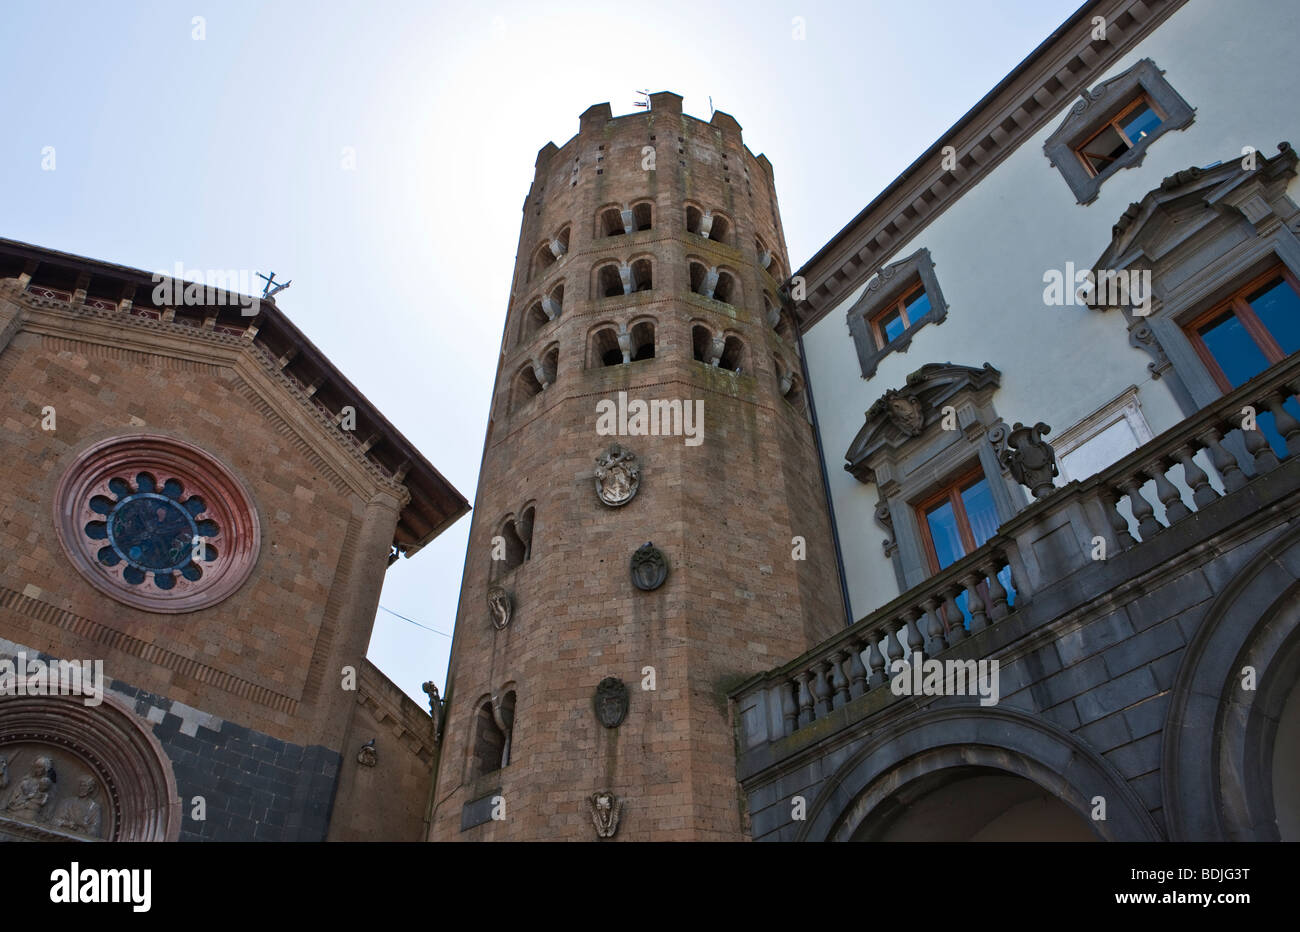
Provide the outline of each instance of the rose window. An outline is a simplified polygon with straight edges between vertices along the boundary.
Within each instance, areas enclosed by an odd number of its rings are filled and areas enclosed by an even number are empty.
[[[247,577],[255,561],[259,543],[257,514],[241,484],[222,466],[197,447],[165,437],[146,435],[104,441],[83,452],[65,474],[56,496],[57,526],[61,543],[76,566],[96,588],[118,600],[155,612],[185,612],[211,605],[235,591]]]
[[[215,522],[204,517],[207,507],[199,495],[187,495],[182,482],[170,478],[159,487],[154,476],[144,472],[135,477],[133,484],[118,476],[108,482],[109,495],[93,495],[88,504],[91,510],[105,518],[87,522],[83,530],[90,540],[107,542],[96,553],[97,561],[107,567],[122,567],[122,577],[129,585],[140,585],[150,578],[157,589],[172,590],[179,576],[197,582],[203,575],[202,564],[216,560],[217,550],[208,540],[218,537],[219,529]]]

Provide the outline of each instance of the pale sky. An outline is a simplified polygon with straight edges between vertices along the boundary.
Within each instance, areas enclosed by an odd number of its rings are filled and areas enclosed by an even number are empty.
[[[294,283],[276,304],[472,503],[524,202],[539,147],[571,138],[586,107],[608,100],[616,115],[632,112],[637,88],[682,94],[686,112],[708,120],[710,103],[738,119],[750,150],[772,160],[792,267],[796,269],[1070,15],[1079,0],[828,2],[485,3],[465,6],[425,2],[32,2],[0,0],[0,94],[4,115],[0,236],[151,271],[171,268],[271,270]],[[452,631],[470,521],[467,515],[422,552],[390,568],[380,605],[448,636]],[[451,639],[380,611],[369,657],[422,706],[425,679],[444,685]],[[54,171],[42,170],[42,150],[53,146]],[[342,167],[348,147],[355,153],[355,169]],[[795,39],[795,17],[801,17],[806,38]]]

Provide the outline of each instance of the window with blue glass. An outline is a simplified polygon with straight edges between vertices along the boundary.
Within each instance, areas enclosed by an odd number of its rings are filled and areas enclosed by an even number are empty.
[[[885,309],[872,318],[871,322],[878,349],[883,349],[903,335],[908,329],[930,313],[931,303],[922,282],[918,281]]]
[[[123,563],[123,579],[132,586],[142,585],[151,577],[153,585],[162,590],[174,589],[179,577],[196,583],[203,575],[202,564],[216,560],[216,549],[204,539],[217,537],[217,524],[203,516],[208,507],[198,495],[186,495],[181,481],[171,477],[160,485],[152,474],[141,472],[131,481],[120,476],[108,482],[109,495],[95,495],[90,499],[89,508],[103,519],[87,522],[83,531],[90,540],[104,542],[95,555],[103,566],[113,567]]]
[[[1238,387],[1286,357],[1300,349],[1300,287],[1291,272],[1284,268],[1277,268],[1251,282],[1186,326],[1185,331],[1219,388],[1226,393]],[[1260,412],[1257,423],[1279,456],[1285,455],[1285,443],[1275,426],[1271,412]],[[1294,416],[1300,419],[1300,405],[1291,397],[1283,407]]]
[[[917,513],[932,572],[937,573],[981,547],[995,534],[1000,524],[988,479],[980,468],[976,467],[945,484],[918,504]],[[998,580],[1006,591],[1008,604],[1013,606],[1015,597],[1009,566],[998,573]],[[967,595],[963,592],[956,602],[965,619],[965,626],[969,627],[971,618],[967,605]],[[981,599],[989,605],[987,583],[982,583],[979,588]]]

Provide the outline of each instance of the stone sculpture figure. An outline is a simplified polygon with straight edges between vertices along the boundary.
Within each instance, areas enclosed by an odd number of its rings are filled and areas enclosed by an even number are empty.
[[[1051,493],[1055,487],[1051,480],[1059,474],[1054,449],[1042,437],[1050,431],[1050,427],[1041,421],[1029,428],[1017,421],[1008,435],[1003,428],[998,451],[998,458],[1017,482],[1030,488],[1035,498],[1040,499]]]
[[[54,817],[54,825],[77,833],[100,838],[102,827],[102,809],[94,798],[98,789],[98,781],[92,776],[82,776],[78,784],[78,797],[64,800],[59,806]]]
[[[620,800],[611,792],[599,792],[591,795],[588,801],[597,835],[601,838],[612,838],[616,832],[623,809],[624,802]]]
[[[49,801],[53,786],[57,779],[52,760],[44,755],[35,759],[29,776],[22,780],[9,798],[4,810],[20,818],[42,820],[46,817],[45,808]]]

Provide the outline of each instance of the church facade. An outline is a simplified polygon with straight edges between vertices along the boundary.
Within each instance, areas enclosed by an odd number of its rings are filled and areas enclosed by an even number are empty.
[[[416,840],[420,835],[435,744],[431,716],[364,659],[385,570],[400,552],[410,556],[468,509],[464,500],[268,299],[264,300],[10,241],[0,241],[0,457],[5,474],[0,486],[0,838],[26,840]]]

